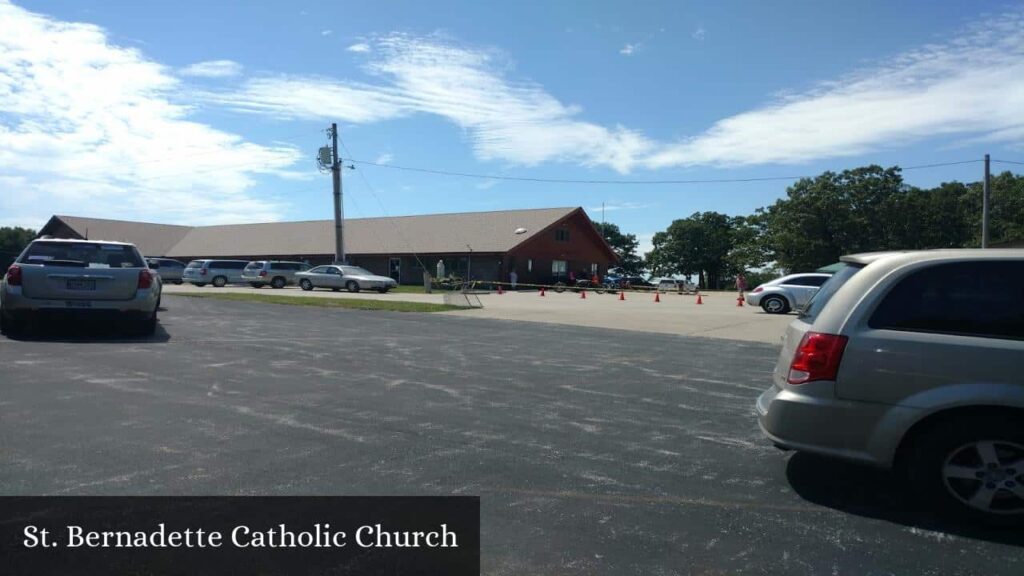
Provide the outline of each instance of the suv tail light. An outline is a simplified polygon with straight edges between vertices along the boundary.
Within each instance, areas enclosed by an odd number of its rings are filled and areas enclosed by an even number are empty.
[[[789,369],[787,380],[789,384],[801,384],[813,381],[824,380],[835,380],[848,338],[844,336],[812,332],[807,332],[800,342],[795,353]]]
[[[267,274],[266,270],[262,270],[259,272],[259,276],[261,277],[265,277]]]
[[[6,275],[6,280],[9,286],[22,286],[22,269],[17,264],[12,264],[8,269]]]
[[[207,273],[207,269],[205,268],[201,268],[199,272],[200,275],[206,275]]]
[[[758,293],[763,291],[764,289],[764,287],[763,286],[759,286],[752,290],[752,293]]]
[[[151,289],[153,281],[153,277],[152,272],[148,269],[143,269],[139,272],[137,289]]]

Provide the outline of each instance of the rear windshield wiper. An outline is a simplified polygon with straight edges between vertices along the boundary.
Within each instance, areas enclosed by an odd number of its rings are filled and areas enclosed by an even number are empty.
[[[52,259],[50,260],[39,261],[39,263],[45,266],[62,266],[83,267],[87,267],[87,262],[79,260],[61,259]]]

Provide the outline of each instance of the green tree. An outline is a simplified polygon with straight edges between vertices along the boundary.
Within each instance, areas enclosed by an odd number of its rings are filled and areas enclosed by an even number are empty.
[[[13,262],[29,242],[35,238],[37,234],[34,230],[18,227],[0,227],[0,267],[4,270]]]
[[[642,273],[644,265],[643,259],[637,253],[639,243],[635,234],[624,234],[616,224],[606,222],[602,223],[594,222],[595,226],[619,257],[618,268],[625,273],[630,275]]]
[[[727,257],[733,246],[733,232],[734,219],[724,214],[713,212],[698,212],[687,218],[673,221],[666,231],[656,233],[652,241],[653,249],[648,255],[648,265],[655,274],[671,274],[698,275],[701,287],[719,287],[723,276],[730,269]]]

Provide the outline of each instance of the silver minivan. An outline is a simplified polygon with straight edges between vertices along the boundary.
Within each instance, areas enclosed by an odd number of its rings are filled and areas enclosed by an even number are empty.
[[[243,284],[242,273],[248,262],[244,260],[228,260],[203,259],[190,261],[182,274],[182,280],[199,287],[204,286],[208,283],[216,287],[222,287],[230,283]]]
[[[962,516],[1013,523],[1024,522],[1024,249],[993,249],[985,250],[946,250],[852,255],[841,258],[845,265],[828,280],[786,330],[772,385],[756,402],[759,424],[770,439],[781,447],[827,455],[905,471],[914,491],[937,508]]]
[[[292,285],[296,283],[295,273],[310,270],[310,266],[301,262],[283,261],[254,261],[247,264],[242,273],[242,280],[249,283],[253,288],[261,288],[267,285],[277,289],[283,288],[287,285]]]

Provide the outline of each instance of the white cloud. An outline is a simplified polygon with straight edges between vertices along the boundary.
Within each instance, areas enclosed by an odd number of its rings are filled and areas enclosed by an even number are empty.
[[[179,70],[179,74],[186,76],[217,78],[236,76],[241,74],[243,68],[241,64],[230,60],[214,60],[195,63]]]
[[[367,53],[371,51],[370,45],[366,43],[361,42],[359,43],[353,44],[347,47],[346,50],[351,52],[360,53]]]
[[[182,85],[166,68],[145,58],[139,51],[111,44],[102,28],[87,24],[60,22],[32,13],[0,0],[0,21],[4,22],[4,33],[0,35],[0,170],[8,186],[0,197],[0,212],[6,222],[39,227],[51,213],[70,212],[86,215],[195,223],[279,219],[283,206],[250,195],[254,174],[281,171],[297,161],[300,152],[288,146],[265,147],[188,119],[190,109],[173,101]]]
[[[391,163],[393,159],[393,155],[389,153],[383,153],[378,156],[375,160],[375,164],[387,164]]]
[[[1024,135],[1024,22],[1024,12],[1020,11],[985,18],[945,43],[927,45],[802,93],[784,97],[771,104],[718,121],[704,133],[666,148],[645,162],[650,167],[693,165],[739,166],[772,163],[797,163],[808,160],[858,155],[931,137],[948,136],[1015,143]]]
[[[354,123],[367,123],[417,114],[432,114],[445,118],[464,129],[478,159],[511,161],[517,164],[534,165],[548,161],[572,162],[590,166],[603,165],[627,173],[641,157],[651,152],[651,144],[638,132],[619,126],[609,128],[576,119],[581,109],[563,104],[534,83],[507,79],[501,55],[491,51],[469,49],[435,37],[425,38],[394,34],[374,40],[373,52],[378,55],[366,65],[366,70],[378,83],[344,81],[332,78],[284,75],[251,79],[238,91],[205,94],[205,99],[239,110],[261,113],[285,119],[316,119],[335,118]]]
[[[638,44],[626,43],[619,51],[620,54],[628,56],[632,55],[637,49],[639,45]]]
[[[640,233],[636,234],[638,243],[637,254],[642,257],[653,250],[653,237],[655,233],[651,232],[649,233]]]
[[[706,37],[706,31],[703,26],[699,26],[691,35],[694,40],[700,41],[704,41]]]
[[[327,30],[322,30],[321,33],[322,36],[328,36],[332,34],[333,32],[332,30],[326,29]]]

